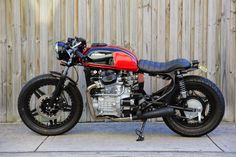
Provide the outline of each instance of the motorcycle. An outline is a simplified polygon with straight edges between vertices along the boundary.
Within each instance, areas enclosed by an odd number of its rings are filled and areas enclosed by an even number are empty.
[[[138,137],[137,141],[144,141],[143,131],[147,120],[153,118],[162,117],[166,125],[172,130],[178,134],[189,137],[198,137],[207,134],[216,128],[223,118],[225,107],[224,97],[218,87],[211,81],[204,77],[193,75],[185,75],[190,72],[198,69],[206,71],[204,67],[200,65],[198,60],[189,61],[186,59],[177,59],[166,62],[155,62],[147,60],[138,60],[136,56],[127,49],[116,46],[110,46],[104,43],[92,43],[91,47],[87,47],[85,39],[76,37],[70,38],[65,42],[57,42],[55,45],[55,50],[57,57],[64,69],[61,73],[55,71],[35,77],[25,84],[20,93],[18,100],[18,112],[23,122],[32,130],[42,135],[57,135],[65,133],[74,127],[80,119],[83,109],[83,100],[81,93],[77,87],[78,83],[78,70],[77,73],[77,80],[75,81],[67,75],[70,67],[83,66],[86,79],[86,100],[91,116],[94,120],[127,121],[142,121],[142,128],[135,130]],[[169,82],[166,86],[148,96],[144,90],[144,72],[152,77],[158,77]]]

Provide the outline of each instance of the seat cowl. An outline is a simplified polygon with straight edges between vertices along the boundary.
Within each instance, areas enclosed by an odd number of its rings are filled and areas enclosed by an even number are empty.
[[[191,63],[186,59],[176,59],[166,62],[157,62],[146,60],[139,60],[138,67],[139,65],[139,69],[141,72],[155,74],[162,73],[166,73],[179,69],[179,70],[183,69],[187,69],[191,67]]]

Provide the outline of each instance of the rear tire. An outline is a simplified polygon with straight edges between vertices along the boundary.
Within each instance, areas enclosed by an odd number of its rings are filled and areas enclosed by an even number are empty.
[[[163,117],[163,119],[167,126],[173,131],[183,136],[192,137],[196,137],[204,135],[210,132],[216,128],[219,124],[221,121],[223,117],[225,108],[225,104],[223,96],[221,92],[217,86],[214,83],[207,79],[199,76],[188,76],[184,78],[186,86],[186,90],[193,90],[195,89],[200,91],[206,95],[211,108],[209,109],[210,113],[206,120],[201,123],[199,122],[196,124],[187,124],[187,122],[181,122],[181,118],[176,118],[177,116],[175,115],[167,117]],[[173,93],[172,97],[168,103],[168,104],[172,105],[178,103],[176,99],[179,93],[179,89],[176,88]],[[186,121],[183,118],[182,121]]]
[[[50,74],[44,74],[46,75],[41,75],[34,78],[27,83],[22,89],[19,96],[18,101],[18,111],[21,118],[25,125],[29,127],[33,131],[42,135],[57,135],[62,134],[68,131],[74,127],[76,125],[80,118],[83,110],[83,103],[81,95],[79,91],[76,86],[70,83],[63,89],[63,92],[68,93],[67,97],[71,99],[70,102],[70,108],[63,112],[69,112],[68,117],[64,116],[67,114],[61,115],[67,118],[62,122],[57,121],[59,120],[50,120],[45,124],[44,124],[46,120],[42,120],[43,118],[46,119],[45,117],[42,117],[42,114],[39,114],[37,109],[37,113],[36,111],[35,102],[39,101],[43,96],[39,97],[38,95],[38,99],[34,100],[34,104],[32,104],[32,98],[36,90],[38,90],[43,87],[47,89],[49,89],[48,85],[55,86],[56,86],[59,80],[59,79],[55,77]],[[30,106],[34,106],[34,111],[32,110]],[[63,99],[64,102],[67,101],[64,97]],[[59,117],[57,118],[60,120],[63,118]],[[40,105],[40,109],[42,110],[41,107]],[[67,104],[68,106],[68,101]],[[33,114],[31,113],[34,112]]]

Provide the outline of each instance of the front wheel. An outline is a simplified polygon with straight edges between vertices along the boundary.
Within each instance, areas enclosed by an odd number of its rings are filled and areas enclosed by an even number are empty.
[[[196,137],[204,135],[210,132],[216,128],[222,120],[224,113],[225,107],[224,100],[223,96],[221,92],[215,84],[209,80],[205,78],[197,76],[188,76],[183,78],[186,85],[187,95],[186,99],[181,98],[180,94],[178,87],[174,90],[170,100],[168,103],[172,106],[174,104],[178,106],[196,109],[196,112],[186,111],[180,110],[176,110],[176,114],[168,117],[163,117],[164,121],[169,128],[175,132],[183,136]]]
[[[81,95],[79,91],[76,86],[70,83],[63,88],[60,97],[59,95],[53,103],[51,103],[52,92],[53,93],[59,81],[59,79],[55,77],[50,74],[45,74],[34,78],[25,85],[21,91],[18,100],[18,111],[21,118],[24,123],[32,130],[40,134],[45,135],[58,135],[68,131],[76,125],[81,116],[83,108],[83,104]]]

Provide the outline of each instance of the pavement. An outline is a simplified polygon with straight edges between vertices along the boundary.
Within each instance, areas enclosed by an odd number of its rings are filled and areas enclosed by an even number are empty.
[[[59,136],[42,136],[35,133],[30,130],[23,124],[0,124],[0,157],[10,157],[14,156],[25,157],[31,156],[38,157],[46,156],[76,157],[85,156],[92,157],[90,156],[106,157],[110,156],[114,157],[123,156],[127,157],[160,156],[168,157],[169,156],[182,157],[189,156],[193,157],[214,156],[219,157],[223,156],[230,157],[236,157],[236,123],[221,123],[219,127],[212,132],[205,136],[196,138],[182,137],[172,132],[163,122],[147,122],[145,130],[145,140],[142,142],[136,142],[137,135],[135,133],[135,129],[139,128],[142,122],[128,122],[120,123],[108,122],[106,123],[78,123],[71,131]]]

